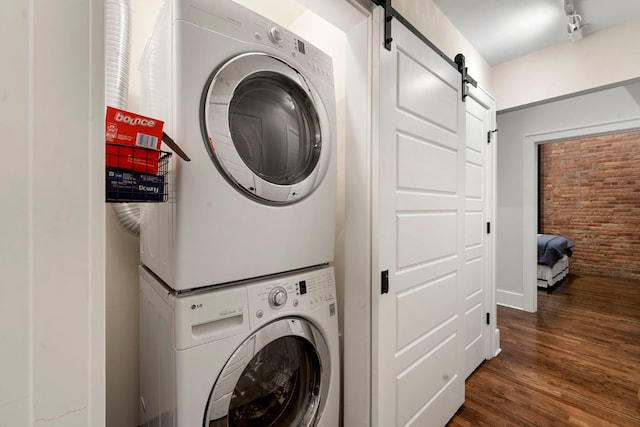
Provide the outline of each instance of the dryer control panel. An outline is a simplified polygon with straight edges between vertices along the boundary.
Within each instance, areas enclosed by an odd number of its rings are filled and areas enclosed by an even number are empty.
[[[331,57],[310,43],[304,40],[285,28],[249,9],[232,1],[189,0],[176,3],[173,19],[175,21],[183,21],[194,24],[202,28],[211,30],[224,34],[228,37],[248,43],[255,43],[279,50],[285,58],[296,63],[296,67],[302,68],[306,71],[320,77],[333,86],[333,67]]]
[[[333,268],[329,267],[319,270],[284,276],[265,283],[259,283],[247,286],[249,302],[249,313],[251,327],[263,322],[268,322],[274,317],[303,315],[318,310],[326,310],[326,316],[336,316],[336,298]]]
[[[286,55],[295,60],[303,68],[307,71],[317,75],[328,81],[332,82],[333,78],[332,61],[330,57],[313,45],[302,39],[290,31],[273,23],[265,18],[257,16],[254,22],[255,30],[254,37],[256,41],[271,45],[283,51]]]

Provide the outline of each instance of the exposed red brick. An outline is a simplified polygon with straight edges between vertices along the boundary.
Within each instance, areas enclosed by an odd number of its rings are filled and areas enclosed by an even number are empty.
[[[571,270],[577,273],[640,279],[640,131],[620,134],[603,135],[576,140],[544,144],[540,152],[540,199],[542,210],[541,227],[542,233],[564,235],[575,243],[574,255],[571,259]]]

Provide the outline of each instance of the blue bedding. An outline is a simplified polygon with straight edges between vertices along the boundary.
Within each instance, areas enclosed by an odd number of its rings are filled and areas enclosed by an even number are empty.
[[[574,243],[562,236],[543,234],[539,234],[537,239],[538,251],[538,264],[546,265],[551,267],[566,254],[569,258],[572,254],[572,248],[574,247]]]

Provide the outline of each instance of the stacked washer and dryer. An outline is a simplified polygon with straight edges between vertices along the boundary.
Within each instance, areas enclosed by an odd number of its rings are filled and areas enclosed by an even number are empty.
[[[174,159],[169,172],[170,201],[146,206],[142,209],[140,287],[140,425],[191,427],[198,426],[337,426],[339,417],[339,349],[336,295],[333,268],[336,191],[335,103],[331,58],[298,36],[230,0],[167,0],[142,58],[142,113],[165,120],[165,130],[192,159],[189,163]]]

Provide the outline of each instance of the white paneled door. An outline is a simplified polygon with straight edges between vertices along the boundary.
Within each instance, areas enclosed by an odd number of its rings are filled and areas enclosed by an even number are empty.
[[[470,235],[465,231],[465,223],[482,224],[483,218],[468,217],[464,173],[470,169],[466,162],[465,105],[461,100],[461,77],[459,72],[394,19],[392,48],[389,52],[379,42],[379,63],[377,112],[378,151],[374,151],[373,212],[373,267],[376,280],[372,301],[373,317],[372,332],[373,368],[372,424],[379,427],[398,426],[442,426],[453,416],[464,400],[465,359],[464,298],[467,279],[465,273]],[[389,289],[384,289],[386,275]]]
[[[490,324],[494,324],[490,316],[496,317],[488,302],[487,294],[491,271],[491,234],[492,179],[491,168],[493,132],[493,99],[479,90],[473,90],[466,100],[466,135],[465,212],[466,219],[465,230],[465,278],[463,287],[465,306],[464,322],[465,340],[465,363],[464,378],[468,377],[485,359],[489,352]]]

